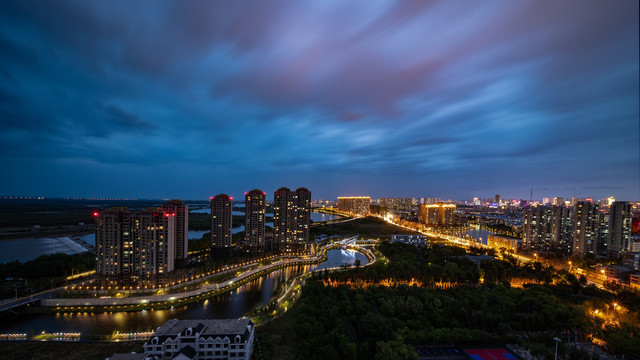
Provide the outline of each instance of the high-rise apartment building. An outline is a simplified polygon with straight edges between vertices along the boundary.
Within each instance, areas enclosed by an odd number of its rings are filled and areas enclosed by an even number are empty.
[[[97,257],[97,273],[101,289],[124,286],[151,287],[166,285],[168,276],[174,269],[175,257],[175,229],[176,219],[174,213],[170,213],[161,208],[144,210],[134,215],[125,208],[114,208],[103,212],[97,215],[96,237]]]
[[[284,186],[274,192],[274,248],[283,253],[302,252],[308,247],[309,243],[310,209],[311,197],[311,192],[305,188],[299,188],[294,192]]]
[[[608,257],[615,258],[619,257],[621,253],[630,251],[631,228],[632,218],[632,211],[631,204],[626,201],[615,201],[611,203],[608,222],[607,253]]]
[[[188,256],[188,235],[189,213],[188,206],[181,200],[174,199],[165,203],[163,207],[166,212],[174,214],[176,220],[175,231],[175,256],[176,266],[185,266]]]
[[[266,250],[272,250],[270,244],[265,244],[265,207],[266,203],[265,196],[266,195],[262,190],[255,189],[245,193],[245,244],[253,254],[261,253]]]
[[[141,211],[134,216],[134,230],[136,247],[135,266],[138,271],[139,282],[145,286],[164,285],[167,283],[167,275],[174,270],[175,254],[175,229],[176,219],[174,214],[166,212],[162,209],[149,209]]]
[[[125,208],[113,208],[97,214],[96,223],[96,250],[97,266],[96,270],[99,282],[101,287],[118,286],[124,283],[131,285],[135,270],[134,263],[134,234],[132,234],[132,224],[133,220],[131,212]]]
[[[347,197],[338,197],[338,205],[337,207],[339,211],[346,212],[352,214],[361,216],[365,216],[369,214],[371,200],[369,196],[351,196]],[[389,202],[387,201],[384,203],[387,204],[387,209],[392,209],[388,207]],[[396,202],[393,203],[396,204]]]
[[[231,250],[232,232],[232,200],[234,199],[226,194],[220,194],[211,198],[211,251],[213,257],[224,257],[229,255]]]
[[[559,251],[567,255],[571,253],[573,245],[573,232],[572,209],[561,206],[538,206],[525,209],[523,223],[523,237],[522,248],[526,250]]]
[[[598,206],[589,201],[577,201],[574,210],[574,228],[573,233],[574,237],[573,242],[573,255],[583,258],[586,254],[596,254],[598,246],[599,232],[599,224],[598,220],[599,216]]]
[[[455,214],[456,204],[436,203],[438,204],[429,204],[421,205],[420,210],[420,219],[424,224],[434,226],[436,225],[441,226],[446,226],[455,225],[456,221]]]

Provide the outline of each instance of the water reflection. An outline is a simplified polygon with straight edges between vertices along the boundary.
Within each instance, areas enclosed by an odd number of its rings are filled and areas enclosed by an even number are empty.
[[[340,266],[344,264],[353,265],[357,258],[363,265],[367,263],[367,258],[360,253],[350,250],[340,250],[334,249],[327,252],[328,260],[320,264],[308,266],[296,266],[273,272],[248,283],[228,293],[178,308],[162,310],[154,310],[134,312],[121,312],[94,314],[24,314],[9,316],[0,320],[0,333],[28,333],[33,334],[43,332],[81,332],[83,336],[100,335],[110,335],[116,331],[123,332],[138,332],[154,330],[168,320],[173,318],[186,319],[237,318],[269,303],[280,285],[293,277],[311,270]]]

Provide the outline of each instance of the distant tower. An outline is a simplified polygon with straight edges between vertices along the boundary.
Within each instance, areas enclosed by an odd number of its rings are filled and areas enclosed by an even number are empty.
[[[255,254],[260,253],[266,250],[265,237],[265,192],[255,189],[245,194],[245,244],[250,247],[251,252]]]
[[[163,206],[164,210],[169,213],[174,214],[176,219],[175,234],[175,256],[176,266],[184,266],[188,257],[188,235],[189,213],[188,206],[181,200],[175,200],[175,199],[165,203]]]
[[[608,224],[607,253],[607,257],[615,258],[619,257],[621,253],[630,251],[631,224],[632,220],[632,211],[631,204],[626,201],[614,201],[611,205],[609,215]]]
[[[225,194],[219,194],[212,198],[211,199],[211,251],[213,256],[218,258],[228,256],[231,250],[232,230],[232,202],[233,198]]]

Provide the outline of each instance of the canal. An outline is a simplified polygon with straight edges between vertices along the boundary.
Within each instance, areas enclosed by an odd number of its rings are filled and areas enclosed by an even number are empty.
[[[44,314],[20,313],[15,315],[5,314],[0,322],[0,333],[25,333],[31,335],[39,334],[43,332],[51,333],[62,332],[80,332],[83,338],[89,338],[94,335],[99,336],[110,335],[117,331],[122,333],[133,332],[153,331],[171,318],[184,319],[238,318],[249,312],[268,304],[272,299],[281,284],[298,275],[312,270],[335,267],[345,264],[353,265],[357,259],[363,265],[369,262],[363,254],[350,250],[333,249],[327,252],[328,259],[324,262],[316,265],[296,266],[275,271],[248,283],[230,292],[178,308],[163,310],[148,310],[133,312],[124,312],[89,314],[58,314],[50,313]]]

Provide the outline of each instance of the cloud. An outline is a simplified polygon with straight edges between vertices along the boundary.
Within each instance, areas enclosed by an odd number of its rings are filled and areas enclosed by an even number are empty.
[[[332,197],[340,175],[378,195],[401,195],[399,191],[449,194],[453,197],[472,196],[471,191],[517,193],[538,183],[562,193],[569,184],[579,184],[638,198],[638,150],[638,2],[573,1],[499,2],[484,4],[451,1],[334,3],[321,1],[230,2],[226,1],[156,2],[59,1],[55,3],[7,0],[0,5],[0,123],[3,127],[1,158],[26,159],[10,163],[14,172],[26,175],[36,159],[52,172],[60,162],[75,162],[86,171],[114,177],[104,167],[121,166],[123,172],[140,171],[156,174],[170,163],[182,171],[199,175],[202,180],[188,187],[191,194],[209,193],[210,186],[239,187],[247,176],[273,183],[293,176]],[[12,182],[12,191],[27,191]],[[28,139],[39,139],[35,149]]]

